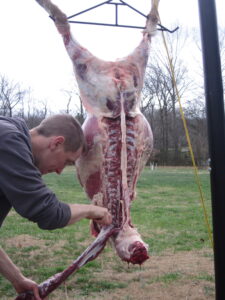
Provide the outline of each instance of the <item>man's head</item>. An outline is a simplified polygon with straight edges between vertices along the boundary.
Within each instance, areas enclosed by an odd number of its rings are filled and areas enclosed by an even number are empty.
[[[60,174],[65,166],[68,165],[74,164],[76,160],[81,154],[85,146],[85,142],[83,133],[80,124],[76,120],[76,119],[69,115],[60,115],[54,115],[43,120],[40,125],[34,128],[30,131],[31,137],[32,147],[32,151],[34,156],[35,164],[43,175],[51,172],[55,172]]]

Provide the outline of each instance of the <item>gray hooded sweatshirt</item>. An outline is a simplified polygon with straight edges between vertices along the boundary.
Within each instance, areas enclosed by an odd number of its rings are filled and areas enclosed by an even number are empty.
[[[45,184],[42,179],[41,174],[34,164],[34,160],[31,149],[31,141],[29,131],[24,120],[18,118],[0,117],[0,227],[12,207],[22,216],[32,221],[37,223],[40,228],[45,229],[54,229],[66,226],[71,216],[70,208],[67,204],[59,201],[56,196]]]

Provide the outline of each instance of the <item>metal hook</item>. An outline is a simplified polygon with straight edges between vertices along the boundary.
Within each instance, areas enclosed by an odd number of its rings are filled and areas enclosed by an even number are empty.
[[[140,15],[148,19],[148,16],[144,14],[124,1],[122,0],[118,0],[119,2],[114,3],[114,0],[108,0],[91,7],[72,15],[67,17],[69,23],[75,23],[82,24],[95,25],[108,26],[119,27],[130,28],[141,29],[145,29],[145,27],[141,26],[123,25],[118,23],[118,6],[126,6]],[[72,18],[76,17],[87,12],[95,9],[101,6],[105,5],[106,4],[110,4],[115,6],[115,22],[111,24],[111,23],[90,22],[88,22],[72,20]],[[172,30],[169,30],[169,29],[160,24],[157,25],[161,27],[156,30],[162,31],[166,31],[170,33],[173,33],[178,30],[179,26]],[[54,18],[50,16],[51,19],[54,20]]]
[[[173,33],[179,29],[178,25],[175,29],[171,30],[169,30],[169,29],[160,24],[158,24],[158,26],[161,27],[156,30],[163,31],[167,31],[165,32]]]

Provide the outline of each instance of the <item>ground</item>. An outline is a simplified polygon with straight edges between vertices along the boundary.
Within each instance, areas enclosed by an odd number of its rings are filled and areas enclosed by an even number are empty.
[[[135,266],[129,266],[118,258],[112,250],[105,251],[96,259],[96,263],[99,267],[86,278],[86,282],[81,289],[80,282],[82,277],[78,273],[71,276],[61,289],[58,289],[50,295],[48,299],[61,300],[84,300],[88,299],[109,300],[182,300],[210,300],[214,299],[213,266],[213,258],[212,251],[208,248],[202,248],[201,250],[189,251],[180,251],[175,253],[169,252],[164,252],[159,255],[152,255],[150,259],[144,263],[143,267]],[[20,235],[6,241],[8,246],[14,246],[22,250],[27,247],[32,246],[39,246],[30,255],[37,255],[37,252],[41,253],[44,251],[52,251],[45,245],[45,241],[40,240],[28,235]],[[98,284],[106,287],[103,291],[100,290],[88,292],[85,296],[86,283],[97,287]],[[59,249],[63,248],[64,243],[63,241],[55,246]],[[106,283],[111,283],[107,290]]]
[[[121,261],[109,244],[95,261],[90,262],[68,278],[66,282],[49,295],[49,300],[167,300],[215,300],[213,253],[202,207],[192,168],[184,168],[170,167],[168,168],[158,168],[152,171],[147,167],[139,179],[137,189],[137,199],[133,201],[131,210],[132,222],[138,229],[144,241],[149,245],[150,253],[150,259],[144,263],[142,267],[130,265]],[[40,283],[69,266],[91,243],[94,239],[90,235],[89,220],[82,220],[74,225],[52,231],[41,230],[33,223],[25,220],[12,210],[7,217],[1,230],[0,243],[14,262],[26,276]],[[49,187],[53,189],[62,201],[69,203],[73,198],[75,203],[86,203],[86,197],[80,187],[79,182],[74,180],[74,169],[69,166],[61,176],[47,175],[45,179]],[[210,180],[208,170],[199,170],[203,191],[210,224],[211,224],[211,203]],[[0,276],[0,300],[14,300],[16,293],[8,281]]]

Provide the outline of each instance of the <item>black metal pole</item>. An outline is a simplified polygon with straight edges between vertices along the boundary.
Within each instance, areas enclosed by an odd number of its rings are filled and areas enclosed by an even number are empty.
[[[224,110],[223,89],[221,67],[220,55],[218,38],[217,23],[215,0],[199,0],[199,8],[203,56],[204,72],[205,90],[208,128],[209,144],[209,149],[211,161],[211,184],[212,206],[214,245],[215,279],[216,295],[216,300],[225,300],[225,282],[224,278],[225,266],[225,125]]]

